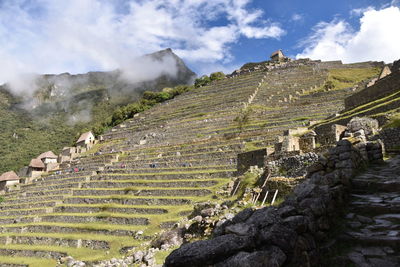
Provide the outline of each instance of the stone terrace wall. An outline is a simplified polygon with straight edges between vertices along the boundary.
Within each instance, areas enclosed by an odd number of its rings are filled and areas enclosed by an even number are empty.
[[[396,150],[400,150],[400,128],[389,128],[381,131],[377,137],[377,138],[381,139],[384,144],[385,148],[388,152]]]
[[[367,103],[389,95],[396,92],[396,91],[400,90],[400,71],[397,71],[386,77],[378,81],[372,86],[368,87],[361,91],[345,99],[345,105],[346,111],[360,105],[366,104]]]
[[[305,182],[296,187],[293,194],[289,197],[278,207],[267,207],[254,211],[248,208],[239,213],[230,221],[215,229],[213,239],[186,244],[171,253],[166,259],[165,266],[169,267],[192,266],[281,266],[319,266],[320,249],[318,245],[327,240],[329,230],[333,227],[337,217],[337,212],[343,205],[348,194],[349,180],[365,162],[360,151],[347,140],[340,140],[336,146],[330,150],[328,159],[323,159],[310,167],[308,178]],[[371,146],[360,146],[361,150],[370,148],[373,153],[381,148],[378,143]]]
[[[319,62],[318,65],[319,67],[328,69],[337,68],[360,68],[379,67],[383,67],[384,65],[384,63],[383,62],[379,62],[371,61],[356,63],[350,64],[343,64],[342,61],[338,60],[339,61],[331,61]]]

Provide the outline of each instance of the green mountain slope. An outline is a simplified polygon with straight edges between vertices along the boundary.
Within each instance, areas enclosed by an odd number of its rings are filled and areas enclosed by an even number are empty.
[[[108,119],[116,108],[136,100],[147,90],[152,91],[159,91],[166,87],[170,87],[180,84],[187,84],[191,82],[195,75],[169,48],[143,57],[157,63],[165,58],[172,58],[177,68],[176,76],[161,73],[157,78],[138,82],[134,82],[124,77],[124,73],[119,70],[108,72],[90,72],[86,74],[72,75],[66,73],[58,75],[46,75],[38,76],[35,81],[37,88],[32,97],[16,96],[11,93],[7,85],[1,86],[0,95],[0,173],[10,170],[16,171],[25,165],[29,163],[30,159],[49,149],[57,153],[65,146],[71,146],[82,131],[88,130],[98,123]]]

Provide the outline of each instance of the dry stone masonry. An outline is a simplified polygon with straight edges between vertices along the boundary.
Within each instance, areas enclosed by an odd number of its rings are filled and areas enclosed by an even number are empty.
[[[213,239],[186,244],[169,255],[165,262],[166,266],[203,266],[207,265],[218,266],[318,266],[321,261],[321,244],[328,240],[329,232],[333,229],[338,212],[345,204],[351,184],[351,179],[360,169],[368,164],[368,157],[363,157],[362,149],[368,150],[366,142],[353,145],[349,140],[340,140],[336,146],[330,150],[327,158],[322,158],[309,168],[308,179],[296,187],[293,194],[277,207],[268,207],[257,210],[245,209],[230,221],[222,225]],[[381,146],[373,146],[373,151],[379,151],[382,156]]]

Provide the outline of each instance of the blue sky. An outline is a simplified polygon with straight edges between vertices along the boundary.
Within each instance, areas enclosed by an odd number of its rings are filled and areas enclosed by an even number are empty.
[[[67,72],[74,73],[121,68],[134,70],[141,67],[131,65],[135,57],[170,47],[199,75],[221,70],[228,73],[246,63],[266,60],[274,50],[283,49],[284,53],[294,58],[305,57],[326,60],[341,59],[345,62],[352,62],[370,60],[383,60],[389,63],[400,58],[400,5],[398,0],[345,0],[327,1],[293,0],[102,0],[0,0],[0,57],[2,61],[0,72],[0,83],[12,80],[18,80],[21,73],[56,73]]]

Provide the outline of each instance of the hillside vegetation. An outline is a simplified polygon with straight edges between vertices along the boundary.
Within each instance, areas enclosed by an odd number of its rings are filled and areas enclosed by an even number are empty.
[[[82,132],[92,130],[98,134],[128,118],[133,114],[147,109],[156,103],[173,97],[187,90],[185,86],[170,93],[166,92],[162,95],[165,99],[144,99],[139,106],[130,103],[140,100],[144,91],[149,90],[147,98],[151,96],[151,91],[159,91],[166,87],[173,87],[179,84],[187,84],[192,82],[195,74],[187,68],[181,59],[168,49],[145,56],[155,60],[161,59],[166,56],[172,56],[176,62],[178,69],[176,77],[171,77],[167,75],[163,75],[153,80],[137,83],[131,83],[123,79],[121,71],[103,72],[91,72],[86,74],[72,75],[66,73],[58,75],[48,75],[38,76],[35,82],[37,89],[33,94],[33,98],[12,95],[8,85],[1,86],[0,99],[0,173],[11,170],[17,171],[23,166],[28,164],[30,160],[45,151],[51,150],[57,153],[65,146],[72,146]]]

